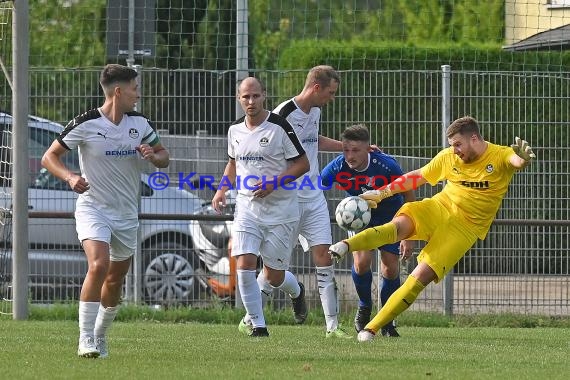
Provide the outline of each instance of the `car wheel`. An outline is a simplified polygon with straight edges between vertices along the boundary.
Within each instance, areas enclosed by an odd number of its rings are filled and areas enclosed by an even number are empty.
[[[143,252],[144,261],[143,270],[143,286],[145,299],[148,303],[162,305],[187,304],[198,298],[200,291],[202,279],[200,277],[201,270],[199,260],[192,249],[178,243],[172,242],[158,242],[147,248]]]

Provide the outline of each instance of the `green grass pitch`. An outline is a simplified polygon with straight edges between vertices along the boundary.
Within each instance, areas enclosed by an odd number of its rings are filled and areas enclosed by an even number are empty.
[[[400,327],[401,338],[378,338],[370,343],[359,343],[355,340],[326,339],[322,326],[269,326],[271,336],[267,338],[251,338],[238,334],[237,325],[229,324],[131,322],[116,322],[109,332],[110,359],[83,359],[76,356],[78,324],[74,321],[22,321],[0,320],[0,377],[7,379],[91,379],[291,379],[295,378],[324,379],[567,379],[569,373],[570,329],[562,328]]]

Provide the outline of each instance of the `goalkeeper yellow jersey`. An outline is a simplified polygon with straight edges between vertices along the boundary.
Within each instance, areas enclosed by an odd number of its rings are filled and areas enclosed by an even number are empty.
[[[442,191],[432,197],[440,202],[452,213],[459,213],[467,223],[473,226],[473,231],[480,239],[484,239],[507,191],[510,182],[516,170],[509,162],[509,157],[513,152],[512,148],[498,145],[487,142],[487,149],[481,157],[472,163],[465,163],[455,154],[452,147],[442,150],[426,165],[421,170],[421,174],[432,186],[443,180],[447,180],[446,184]]]

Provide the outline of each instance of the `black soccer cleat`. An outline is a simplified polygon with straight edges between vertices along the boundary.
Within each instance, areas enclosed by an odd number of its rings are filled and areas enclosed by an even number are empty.
[[[383,327],[382,327],[381,331],[381,335],[385,337],[400,337],[400,336],[395,327],[395,325],[394,321],[391,321]]]
[[[269,333],[266,327],[254,327],[249,334],[250,337],[269,337]]]
[[[307,312],[308,314],[305,298],[305,289],[303,284],[299,281],[300,291],[300,295],[296,298],[291,298],[294,315],[294,319],[296,324],[303,324],[307,317]]]
[[[371,308],[367,306],[359,306],[357,312],[355,316],[354,323],[355,329],[358,333],[359,332],[364,329],[366,325],[370,322],[371,312]]]

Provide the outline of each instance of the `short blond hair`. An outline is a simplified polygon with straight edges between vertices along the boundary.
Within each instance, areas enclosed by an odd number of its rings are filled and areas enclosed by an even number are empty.
[[[307,88],[311,86],[315,83],[319,85],[324,88],[328,87],[331,83],[333,81],[340,83],[340,76],[336,70],[332,66],[324,65],[319,65],[311,68],[308,74],[306,79],[305,86]]]

